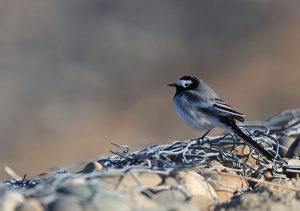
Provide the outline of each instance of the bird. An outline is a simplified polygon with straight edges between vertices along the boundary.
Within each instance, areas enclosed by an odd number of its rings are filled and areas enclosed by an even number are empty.
[[[239,137],[249,146],[253,148],[266,158],[271,160],[275,157],[272,155],[242,130],[237,124],[237,122],[244,122],[245,120],[244,114],[237,112],[234,108],[227,104],[217,95],[215,91],[211,88],[202,80],[194,76],[186,75],[177,80],[175,82],[167,85],[176,88],[176,92],[173,99],[173,103],[176,112],[182,122],[183,122],[193,129],[200,131],[207,131],[201,138],[203,139],[213,128],[220,128],[226,131],[233,133]]]

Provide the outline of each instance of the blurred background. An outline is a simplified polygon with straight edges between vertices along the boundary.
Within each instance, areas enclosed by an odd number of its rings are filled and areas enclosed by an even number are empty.
[[[0,0],[0,181],[8,178],[2,169],[7,164],[20,175],[32,176],[46,171],[52,167],[78,163],[94,158],[99,155],[110,155],[111,141],[129,145],[133,151],[154,143],[169,143],[175,140],[192,138],[200,134],[181,123],[177,117],[172,105],[174,90],[165,86],[183,75],[192,74],[200,77],[213,87],[226,102],[245,114],[248,120],[258,120],[286,109],[300,107],[299,85],[300,77],[300,24],[299,1],[264,0],[190,1],[148,1],[130,0],[126,1],[94,0],[29,0],[25,1],[9,0]]]

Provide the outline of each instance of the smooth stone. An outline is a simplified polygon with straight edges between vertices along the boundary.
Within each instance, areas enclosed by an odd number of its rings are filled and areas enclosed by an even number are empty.
[[[244,178],[238,177],[236,173],[234,172],[220,172],[220,173],[212,171],[206,170],[202,170],[202,172],[200,172],[204,177],[209,178],[209,184],[212,186],[218,197],[218,201],[221,203],[227,202],[228,201],[233,197],[235,192],[239,190],[247,190],[249,185],[248,184],[248,183]]]
[[[264,120],[263,125],[271,129],[271,133],[275,132],[276,133],[281,131],[285,129],[285,128],[291,121],[299,119],[300,115],[300,109],[291,109],[289,110],[285,110],[278,114],[273,115]]]
[[[296,139],[296,137],[292,136],[289,136],[285,137],[280,140],[279,141],[280,145],[284,147],[285,148],[280,147],[279,149],[279,153],[281,157],[285,157],[287,156],[287,152],[288,152],[291,146],[294,142]]]
[[[187,199],[183,193],[181,191],[177,190],[164,190],[155,194],[153,198],[155,201],[161,205],[167,205],[164,203],[170,203],[168,204],[177,203],[183,203]]]
[[[91,162],[86,165],[82,171],[82,173],[90,173],[92,172],[101,170],[103,167],[99,162],[95,161],[93,162]]]
[[[88,201],[81,203],[81,204],[83,211],[96,211],[97,210],[95,206],[93,204],[92,205],[90,201]]]
[[[274,179],[274,177],[271,171],[269,170],[267,170],[263,172],[263,177],[264,175],[265,180],[271,180],[273,177]]]
[[[197,173],[193,171],[180,171],[182,172],[178,172],[175,176],[180,183],[191,195],[191,202],[192,204],[197,206],[199,210],[206,209],[217,203],[218,198],[216,193],[212,186],[206,181],[204,177]]]
[[[300,157],[300,137],[298,138],[292,143],[287,152],[286,155],[287,158],[291,158]]]
[[[136,208],[140,210],[145,209],[149,209],[153,210],[154,209],[158,209],[160,207],[158,203],[157,203],[153,200],[140,193],[136,192],[137,193],[131,194],[129,196],[129,200],[134,204]]]
[[[133,175],[137,178],[141,185],[148,186],[156,186],[162,182],[162,179],[158,174],[150,172],[134,172]]]
[[[250,153],[250,147],[248,146],[244,147],[243,145],[238,145],[240,146],[236,146],[232,152],[234,154],[243,161],[245,162],[247,158],[247,157],[243,156],[245,155],[249,155]],[[258,156],[257,151],[256,150],[254,155],[253,153],[252,156],[247,160],[247,164],[248,163],[255,167],[258,167],[257,161],[253,158],[257,158]],[[231,164],[229,165],[232,165],[232,162],[228,162]],[[231,167],[232,169],[232,166],[227,166],[227,167]]]
[[[219,172],[224,170],[225,168],[222,163],[218,162],[220,161],[212,160],[210,163],[210,164],[212,167],[213,168],[217,171]]]
[[[296,195],[296,199],[299,200],[300,200],[300,192],[297,192]]]
[[[21,204],[25,201],[23,195],[15,191],[10,191],[6,193],[5,193],[2,200],[2,204],[3,210],[8,211],[13,211]]]
[[[112,211],[116,210],[121,211],[128,211],[132,210],[131,206],[129,204],[128,200],[120,194],[121,193],[115,192],[109,192],[103,191],[103,192],[98,193],[92,201],[97,210],[107,210]]]
[[[59,188],[58,188],[57,192],[60,193],[68,194],[76,196],[82,199],[86,199],[87,200],[93,196],[94,192],[91,186],[83,184],[67,184],[69,185],[65,185]]]
[[[148,187],[152,187],[156,186],[161,183],[162,183],[162,179],[158,174],[149,172],[130,172],[123,176],[123,178],[121,178],[121,181],[117,188],[118,191],[128,192],[129,191],[133,188],[135,188],[140,185]]]
[[[17,207],[16,211],[44,211],[44,209],[40,202],[38,200],[34,199],[29,199],[26,201],[18,207]]]
[[[68,199],[57,199],[57,200],[49,204],[48,209],[50,211],[83,211],[83,209],[77,201]]]
[[[86,180],[85,179],[81,177],[77,177],[77,178],[68,179],[64,184],[65,185],[84,185],[86,184]]]
[[[120,177],[118,176],[109,177],[101,179],[102,182],[107,183],[106,185],[101,184],[97,184],[100,189],[98,189],[98,194],[101,195],[107,195],[113,198],[117,197],[121,199],[122,201],[125,197],[127,202],[128,201],[132,202],[137,209],[150,209],[152,210],[159,207],[157,203],[140,192],[138,185],[136,181],[135,180],[134,182],[132,177],[127,175],[120,183]],[[138,181],[143,185],[147,184],[153,186],[157,184],[161,181],[161,179],[158,175],[154,174],[146,174],[146,176]],[[147,176],[149,180],[147,182],[146,180]],[[153,177],[149,178],[151,177],[149,176],[155,176]],[[119,184],[118,186],[116,185]]]
[[[169,211],[199,211],[199,209],[193,204],[188,204],[186,203],[182,204],[175,203],[171,204],[167,204],[166,210]]]

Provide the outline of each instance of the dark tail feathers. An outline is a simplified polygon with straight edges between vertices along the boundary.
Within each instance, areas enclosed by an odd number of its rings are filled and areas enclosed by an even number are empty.
[[[236,135],[237,135],[251,147],[252,147],[265,157],[270,160],[273,160],[274,158],[274,156],[272,155],[266,150],[255,141],[249,136],[244,133],[236,124],[237,123],[233,122],[232,121],[231,128]]]

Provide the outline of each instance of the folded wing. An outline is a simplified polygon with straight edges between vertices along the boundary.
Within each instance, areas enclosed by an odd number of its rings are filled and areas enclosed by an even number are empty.
[[[197,109],[210,113],[213,115],[224,117],[230,117],[241,122],[244,122],[244,116],[242,113],[235,111],[233,107],[230,106],[220,99],[216,98],[212,98],[208,103],[200,102],[202,103],[197,103]]]

